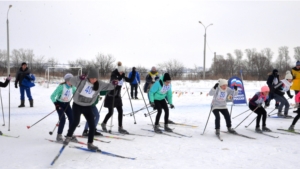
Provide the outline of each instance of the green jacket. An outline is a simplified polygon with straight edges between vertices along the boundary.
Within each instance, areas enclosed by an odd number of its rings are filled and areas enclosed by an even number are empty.
[[[68,88],[67,89],[71,88],[70,86],[66,84],[60,84],[55,90],[52,94],[51,97],[50,97],[53,103],[57,101],[63,102],[65,101],[60,100],[62,92],[63,92],[63,89],[64,85]],[[72,89],[72,93],[74,94],[76,90],[76,87],[73,86]]]
[[[166,98],[167,95],[167,100],[169,104],[172,104],[172,92],[171,83],[169,86],[165,86],[163,82],[163,76],[161,76],[160,79],[155,82],[150,89],[149,93],[150,101],[150,102],[154,102],[154,100],[162,100]]]

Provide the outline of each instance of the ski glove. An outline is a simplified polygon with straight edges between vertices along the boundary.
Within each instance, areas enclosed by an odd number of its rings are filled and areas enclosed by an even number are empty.
[[[15,88],[18,88],[17,84],[15,84]]]
[[[237,86],[234,86],[234,90],[238,91],[237,90]]]
[[[266,103],[265,101],[265,106],[268,107],[269,107],[270,103],[268,100]]]
[[[155,104],[152,102],[150,103],[151,107],[155,108]]]
[[[115,86],[119,85],[118,84],[118,80],[113,80],[111,83]]]
[[[81,74],[83,75],[79,76],[80,80],[85,80],[86,79],[86,75],[85,74]]]
[[[55,109],[59,109],[59,105],[56,101],[55,103],[54,101]]]
[[[288,95],[291,100],[293,97],[293,95],[289,94]]]
[[[172,109],[176,107],[172,104],[170,104],[170,108]]]
[[[219,83],[216,83],[213,88],[216,89],[218,87]]]

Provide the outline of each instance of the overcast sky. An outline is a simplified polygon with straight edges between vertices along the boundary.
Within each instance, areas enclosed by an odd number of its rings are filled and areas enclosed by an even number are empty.
[[[274,53],[273,58],[277,57],[279,46],[288,46],[290,55],[293,59],[294,47],[300,46],[300,17],[300,2],[292,2],[252,1],[248,2],[240,1],[223,1],[213,2],[205,1],[173,0],[169,1],[163,0],[158,1],[152,0],[148,1],[138,0],[109,0],[105,1],[74,2],[64,1],[44,2],[0,1],[0,50],[7,50],[6,22],[8,6],[13,5],[9,12],[10,49],[33,49],[35,55],[58,59],[60,63],[65,63],[69,60],[75,60],[80,58],[92,60],[99,53],[113,55],[117,61],[122,61],[124,66],[130,67],[142,65],[148,68],[171,59],[176,59],[182,62],[186,67],[203,66],[204,33],[204,29],[199,20],[206,25],[214,24],[207,28],[207,40],[206,67],[210,67],[214,53],[225,56],[237,49],[255,48],[259,51],[267,47],[271,48]]]

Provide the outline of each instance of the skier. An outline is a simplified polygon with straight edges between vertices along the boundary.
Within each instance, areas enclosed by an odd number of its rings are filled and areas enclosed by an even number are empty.
[[[73,114],[72,110],[70,106],[70,102],[72,97],[76,90],[76,87],[72,86],[70,82],[70,80],[73,76],[72,74],[68,73],[64,76],[64,82],[60,84],[59,85],[51,95],[51,97],[50,97],[55,106],[56,112],[57,110],[59,120],[59,124],[57,134],[56,141],[59,142],[63,142],[63,138],[62,135],[66,119],[64,113],[67,115],[69,123],[69,127],[70,129],[73,122]],[[74,137],[73,136],[72,141],[77,142],[76,138]]]
[[[131,83],[135,78],[136,73],[133,69],[132,74],[131,78],[125,77],[125,69],[122,65],[122,61],[117,63],[118,67],[111,73],[111,77],[110,80],[116,85],[115,90],[109,92],[105,98],[104,103],[104,107],[108,108],[108,112],[103,121],[101,124],[102,129],[104,132],[108,132],[106,126],[107,122],[112,115],[113,113],[113,109],[116,108],[118,112],[118,132],[124,134],[129,134],[129,132],[124,129],[122,124],[123,118],[123,110],[122,106],[123,106],[122,102],[121,93],[122,86],[124,82],[128,82]]]
[[[290,127],[289,126],[288,130],[293,131],[295,131],[294,126],[295,128],[295,125],[299,119],[300,117],[300,109],[299,105],[300,101],[300,93],[299,91],[295,97],[295,104],[296,102],[295,108],[297,108],[297,113],[298,113],[296,117],[294,118],[292,123]]]
[[[267,80],[267,84],[270,89],[269,98],[270,102],[273,98],[274,100],[274,85],[278,84],[279,82],[279,78],[278,71],[277,69],[273,69],[272,73],[267,74],[269,75]],[[275,108],[278,109],[279,104],[275,99]]]
[[[153,66],[151,69],[151,70],[146,77],[145,80],[146,81],[144,85],[144,92],[147,93],[148,99],[150,103],[149,91],[151,87],[159,78],[158,71],[157,73],[156,67]]]
[[[130,84],[131,86],[131,98],[134,99],[138,99],[137,95],[138,93],[138,89],[137,91],[138,86],[140,83],[140,76],[138,72],[137,72],[135,67],[133,67],[131,72],[129,73],[128,78],[132,78],[131,77],[134,71],[135,72],[136,72],[135,78],[136,77]],[[133,97],[133,90],[135,90],[135,97]]]
[[[19,84],[21,97],[20,95],[21,104],[17,107],[22,108],[20,107],[25,107],[25,95],[24,97],[25,91],[30,103],[30,107],[33,107],[33,101],[31,93],[30,87],[26,87],[22,85],[22,82],[24,78],[28,78],[30,77],[26,76],[30,74],[30,70],[29,69],[27,66],[26,62],[23,62],[20,67],[16,74],[15,87],[16,88],[18,88],[18,84],[17,86],[18,82]],[[29,80],[31,80],[30,78]]]
[[[66,139],[64,140],[64,144],[68,146],[68,144],[72,138],[74,132],[78,125],[80,121],[81,114],[84,114],[83,115],[88,123],[89,128],[90,130],[88,136],[88,143],[87,145],[88,149],[95,150],[99,150],[97,146],[93,145],[94,136],[95,132],[95,128],[94,117],[92,109],[92,105],[95,101],[97,99],[98,95],[99,92],[105,90],[113,90],[115,86],[109,83],[105,83],[99,80],[98,79],[99,74],[97,69],[93,68],[90,68],[88,72],[87,76],[83,74],[84,75],[72,77],[70,81],[72,85],[77,87],[75,94],[74,92],[72,111],[73,109],[74,120],[71,126],[68,131]]]
[[[2,82],[0,82],[0,87],[1,87],[5,88],[9,83],[11,79],[10,74],[6,79],[4,83]],[[0,130],[0,135],[2,135],[3,134]]]
[[[219,112],[222,113],[225,119],[227,128],[229,133],[236,134],[236,131],[232,128],[231,119],[228,110],[226,106],[226,100],[232,100],[233,96],[235,96],[238,94],[237,90],[237,86],[234,86],[234,90],[228,87],[228,84],[226,79],[219,79],[218,83],[216,83],[210,91],[209,94],[210,96],[214,96],[213,101],[212,99],[211,111],[214,113],[215,117],[215,123],[216,135],[220,135],[220,116]]]
[[[291,100],[293,97],[294,96],[290,94],[290,87],[293,80],[293,78],[290,72],[291,71],[287,71],[285,77],[285,79],[281,80],[278,84],[274,86],[274,97],[277,102],[280,102],[280,104],[278,108],[278,117],[292,118],[290,117],[293,117],[288,115],[289,105],[290,107],[288,100],[284,97],[285,91]],[[283,106],[285,106],[284,112],[284,116],[282,113]]]
[[[266,110],[262,107],[262,104],[265,103],[265,107],[268,107],[269,105],[269,100],[268,95],[270,91],[269,87],[267,86],[263,86],[261,89],[261,91],[256,93],[250,100],[249,104],[249,108],[257,114],[256,125],[255,131],[261,133],[263,132],[261,131],[270,132],[272,131],[270,129],[266,127],[266,122],[267,114]],[[262,115],[262,130],[260,129],[260,125],[259,125],[261,118]]]
[[[162,111],[163,108],[165,113],[164,122],[164,130],[167,132],[172,132],[172,129],[168,127],[169,115],[169,109],[165,97],[166,99],[166,95],[168,99],[167,99],[171,109],[175,108],[173,104],[172,103],[172,93],[171,78],[169,74],[167,73],[166,73],[162,76],[161,76],[159,80],[154,83],[150,89],[149,94],[150,99],[150,103],[153,108],[155,107],[157,109],[157,113],[155,122],[154,131],[157,133],[162,133],[162,132],[159,128],[159,122]]]
[[[297,94],[300,90],[300,63],[299,59],[296,63],[296,66],[292,68],[291,74],[292,74],[294,81],[293,79],[293,83],[291,87],[292,88],[290,89],[295,91],[295,95],[297,95]]]
[[[98,103],[100,98],[101,101],[102,97],[99,95],[96,100],[92,105],[92,109],[94,116],[94,122],[96,127],[98,123],[100,118],[100,115],[96,106]],[[89,133],[88,129],[89,127],[87,122],[86,122],[84,130],[82,136],[88,136],[88,131]],[[103,136],[96,128],[95,130],[95,136]]]

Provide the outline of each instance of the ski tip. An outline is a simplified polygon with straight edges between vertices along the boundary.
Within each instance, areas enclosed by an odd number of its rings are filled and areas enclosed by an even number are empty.
[[[31,126],[27,126],[28,130],[30,127]]]

